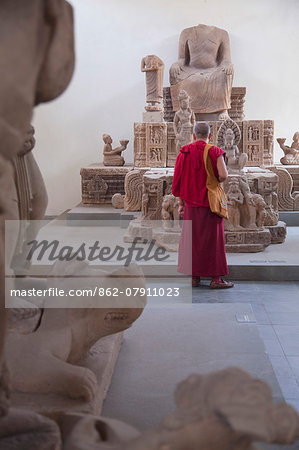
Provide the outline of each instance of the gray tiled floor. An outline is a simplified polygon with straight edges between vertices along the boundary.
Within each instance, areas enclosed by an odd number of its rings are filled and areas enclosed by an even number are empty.
[[[238,281],[233,289],[225,291],[213,291],[208,289],[208,281],[203,280],[203,286],[193,289],[193,303],[251,303],[253,311],[258,327],[260,335],[263,340],[266,350],[286,401],[291,404],[299,410],[299,282],[268,282]]]

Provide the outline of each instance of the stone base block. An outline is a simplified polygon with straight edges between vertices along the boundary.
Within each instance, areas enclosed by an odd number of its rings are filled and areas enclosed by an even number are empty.
[[[125,177],[128,172],[133,169],[133,166],[126,165],[124,166],[105,166],[102,164],[92,164],[80,170],[81,177],[82,193],[82,203],[89,205],[100,205],[111,204],[111,200],[114,194],[119,193],[123,195],[125,194],[124,185]]]
[[[12,393],[11,398],[11,405],[20,409],[29,409],[39,413],[44,414],[54,419],[62,412],[73,412],[88,413],[98,415],[101,413],[104,400],[107,394],[123,338],[123,333],[118,333],[100,339],[90,350],[85,359],[79,362],[78,365],[85,367],[93,371],[96,376],[98,383],[98,389],[95,397],[92,401],[88,402],[81,400],[72,399],[66,396],[55,394],[21,393]]]
[[[146,225],[143,225],[142,220],[138,219],[131,221],[130,223],[127,232],[124,236],[124,242],[129,243],[133,242],[135,238],[140,238],[149,241],[153,239],[153,227],[150,226],[150,221],[146,221]]]
[[[164,112],[162,111],[145,111],[147,112],[143,112],[143,122],[164,122]]]
[[[179,247],[179,243],[181,232],[179,231],[177,232],[169,231],[162,229],[154,229],[153,232],[153,239],[155,239],[158,246],[163,247],[168,251],[177,252]]]
[[[271,226],[267,226],[266,228],[270,231],[271,237],[271,244],[275,244],[282,243],[285,241],[287,233],[286,224],[285,222],[279,221],[277,225]]]
[[[264,229],[233,231],[225,231],[225,245],[227,253],[241,253],[260,252],[264,250],[265,248],[271,244],[271,232],[266,228]]]

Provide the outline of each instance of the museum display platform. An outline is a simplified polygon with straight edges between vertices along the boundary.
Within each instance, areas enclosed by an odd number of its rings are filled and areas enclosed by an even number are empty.
[[[284,243],[272,245],[268,247],[261,253],[228,253],[227,256],[230,274],[228,278],[236,280],[285,281],[299,281],[299,226],[287,226],[287,238]],[[53,231],[59,232],[55,225],[61,224],[59,227],[63,233],[71,233],[70,228],[76,228],[84,223],[84,227],[88,227],[108,225],[110,220],[113,225],[118,224],[119,228],[119,232],[125,234],[126,227],[133,218],[139,216],[141,212],[125,212],[122,210],[113,208],[111,205],[96,207],[97,206],[90,207],[80,204],[69,210],[61,217],[67,219],[62,222],[55,220],[45,226],[54,226]],[[177,252],[170,252],[171,258],[171,262],[169,266],[164,268],[163,276],[181,276],[176,272],[177,260]],[[151,273],[159,275],[159,268],[147,264],[146,273],[148,268]],[[81,236],[74,231],[74,235]],[[291,215],[294,212],[287,212]],[[123,245],[128,247],[128,243]]]
[[[285,242],[269,246],[261,253],[227,253],[227,257],[230,273],[229,278],[235,280],[278,281],[299,281],[299,226],[287,226],[287,236]],[[82,240],[82,231],[84,238],[88,240],[88,236],[94,236],[94,227],[99,227],[99,232],[98,237],[101,237],[106,244],[109,234],[103,229],[113,225],[119,236],[120,237],[126,234],[126,228],[132,219],[139,216],[141,212],[124,212],[111,206],[90,207],[79,204],[75,207],[67,211],[58,218],[47,223],[40,232],[40,237],[43,237],[46,233],[54,239],[58,236],[68,236],[72,235],[75,241]],[[175,252],[169,252],[170,257],[168,266],[163,266],[163,272],[161,275],[161,267],[153,265],[148,262],[145,267],[140,264],[146,276],[149,272],[152,276],[172,277],[176,278],[182,276],[176,271],[178,254]],[[47,271],[41,262],[35,268],[36,274],[43,274]],[[75,229],[83,226],[85,231]],[[124,243],[125,248],[129,246],[129,243]]]

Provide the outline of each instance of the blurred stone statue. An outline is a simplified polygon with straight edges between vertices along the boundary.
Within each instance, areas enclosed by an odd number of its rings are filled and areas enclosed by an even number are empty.
[[[224,370],[200,375],[194,373],[177,385],[175,392],[176,410],[163,419],[160,424],[154,428],[141,433],[124,423],[110,419],[81,414],[74,414],[66,415],[61,422],[64,444],[64,450],[80,450],[84,449],[103,450],[192,450],[256,450],[255,442],[263,442],[277,444],[292,444],[299,436],[299,416],[293,407],[284,403],[274,404],[271,390],[265,382],[254,378],[239,368],[229,368]]]
[[[0,188],[0,348],[0,448],[27,450],[52,450],[60,448],[61,444],[59,429],[53,421],[30,411],[19,411],[13,408],[8,409],[9,393],[10,386],[4,359],[7,312],[5,308],[4,287],[4,220],[12,220],[40,218],[44,212],[46,201],[44,187],[38,167],[31,153],[34,143],[31,121],[34,106],[40,103],[49,101],[60,95],[68,85],[72,75],[74,66],[73,16],[71,6],[64,0],[30,0],[23,2],[16,0],[1,0],[0,5],[0,27],[1,31],[0,58],[2,62],[0,66]],[[15,253],[18,244],[23,242],[22,234],[25,230],[17,226],[14,233],[9,236],[8,264]],[[22,354],[22,360],[25,361],[27,355]]]
[[[193,128],[195,124],[195,117],[190,107],[190,99],[188,94],[185,90],[181,90],[178,97],[180,108],[175,114],[173,122],[174,131],[176,136],[176,148],[177,154],[182,146],[192,143],[192,138]]]
[[[112,148],[112,141],[113,143],[111,136],[107,134],[103,134],[103,140],[105,144],[103,150],[103,164],[106,166],[123,166],[125,163],[125,161],[121,154],[127,147],[129,140],[120,140],[120,146],[113,149]]]
[[[177,100],[178,95],[180,90],[186,90],[191,98],[191,107],[194,112],[204,114],[217,113],[211,120],[224,120],[228,118],[228,110],[230,107],[230,101],[234,69],[231,61],[229,37],[226,31],[216,27],[199,24],[199,25],[184,29],[181,33],[179,41],[178,61],[173,64],[170,69],[170,75],[171,93],[174,110],[178,110],[179,106]],[[209,116],[202,117],[203,120],[208,120]]]
[[[290,147],[286,145],[285,144],[286,139],[284,138],[277,138],[277,141],[280,147],[283,151],[285,155],[285,156],[280,159],[280,162],[285,165],[291,164],[292,165],[299,164],[299,132],[295,132],[294,136],[293,137],[293,141]]]
[[[148,55],[141,59],[141,71],[146,73],[146,100],[147,104],[144,108],[148,111],[157,111],[162,110],[161,102],[163,98],[163,86],[164,64],[162,60],[158,56],[154,55]]]

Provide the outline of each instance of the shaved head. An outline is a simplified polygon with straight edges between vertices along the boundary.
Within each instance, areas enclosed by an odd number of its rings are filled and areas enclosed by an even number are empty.
[[[193,131],[197,139],[201,139],[199,138],[205,139],[209,137],[210,133],[210,127],[208,123],[206,122],[197,122],[194,127]]]

